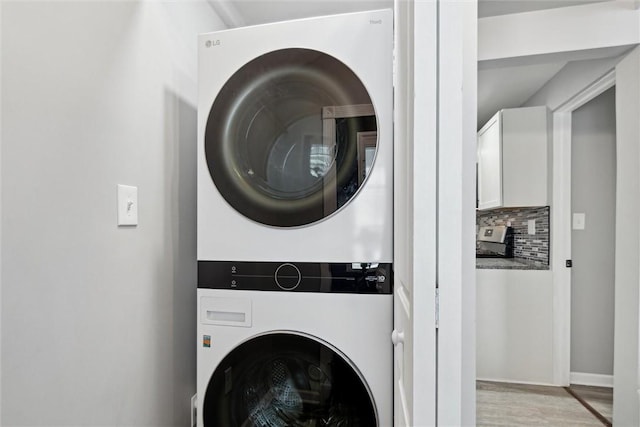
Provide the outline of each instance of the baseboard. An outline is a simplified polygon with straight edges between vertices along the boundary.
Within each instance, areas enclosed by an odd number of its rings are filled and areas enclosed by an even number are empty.
[[[478,377],[476,381],[483,381],[500,383],[519,384],[526,385],[549,386],[558,387],[557,384],[548,383],[544,382],[528,381],[514,380],[510,379],[482,378]]]
[[[570,375],[570,383],[574,384],[592,386],[609,387],[613,387],[613,375],[593,374],[589,373],[571,372]]]

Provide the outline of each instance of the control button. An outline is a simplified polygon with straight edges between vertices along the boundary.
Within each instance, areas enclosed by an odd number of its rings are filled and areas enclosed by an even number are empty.
[[[286,263],[281,265],[276,269],[274,277],[276,283],[281,289],[286,290],[294,290],[299,284],[301,280],[301,274],[298,268],[294,265],[290,263]]]

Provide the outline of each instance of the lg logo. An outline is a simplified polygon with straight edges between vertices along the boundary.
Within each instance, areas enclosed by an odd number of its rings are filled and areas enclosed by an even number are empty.
[[[220,45],[220,40],[208,40],[205,42],[205,46],[208,48],[218,46]]]

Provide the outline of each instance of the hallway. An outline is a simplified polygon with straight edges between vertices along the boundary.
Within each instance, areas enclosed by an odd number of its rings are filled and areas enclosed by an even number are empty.
[[[600,427],[612,424],[603,422],[593,414],[565,389],[561,387],[557,387],[478,381],[476,386],[477,392],[477,426],[509,426],[513,427],[538,426],[579,426]],[[573,391],[577,390],[599,413],[610,419],[611,413],[612,400],[608,393],[586,394],[592,389],[602,392],[602,388],[596,388],[580,386],[573,386]]]

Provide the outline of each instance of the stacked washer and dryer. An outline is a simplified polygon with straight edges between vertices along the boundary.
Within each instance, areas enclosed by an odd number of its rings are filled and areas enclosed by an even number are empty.
[[[392,259],[393,229],[392,11],[386,10],[332,16],[241,28],[201,35],[199,39],[198,171],[198,291],[197,364],[198,426],[213,427],[254,426],[392,426],[392,316],[393,282]]]

